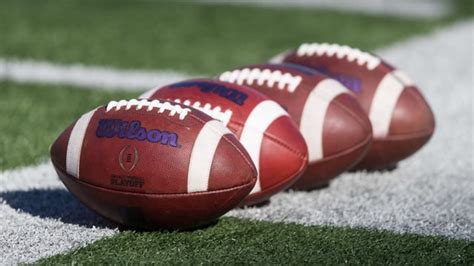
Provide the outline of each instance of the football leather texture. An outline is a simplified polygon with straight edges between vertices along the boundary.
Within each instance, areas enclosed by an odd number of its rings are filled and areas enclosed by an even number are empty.
[[[386,62],[378,56],[349,47],[335,44],[325,44],[314,43],[310,44],[303,44],[295,50],[284,53],[274,58],[271,62],[284,62],[293,63],[309,67],[324,73],[338,80],[354,92],[361,105],[372,123],[374,141],[371,149],[367,155],[356,168],[373,169],[380,169],[393,168],[397,163],[413,154],[426,144],[433,134],[435,127],[435,121],[433,113],[429,105],[422,95],[417,87],[405,73]]]
[[[296,125],[281,106],[264,95],[251,88],[223,82],[211,79],[194,79],[172,84],[164,87],[152,89],[140,97],[149,98],[162,98],[181,103],[204,112],[212,117],[221,121],[234,133],[242,144],[246,148],[258,171],[258,178],[255,186],[241,205],[254,205],[263,203],[276,193],[289,187],[300,177],[307,165],[307,146]]]
[[[220,81],[225,81],[254,88],[280,104],[288,112],[299,128],[306,141],[309,151],[309,165],[306,171],[293,188],[307,190],[327,185],[331,179],[354,166],[366,153],[371,143],[371,127],[367,117],[352,93],[337,81],[325,75],[311,69],[291,64],[261,64],[242,67],[222,73],[219,77]]]
[[[238,205],[248,194],[255,184],[257,173],[249,155],[233,134],[220,122],[197,110],[175,103],[159,100],[132,100],[115,101],[84,114],[61,134],[51,147],[51,159],[60,178],[67,188],[87,206],[99,214],[117,223],[135,227],[150,229],[160,228],[169,229],[184,229],[207,224]]]

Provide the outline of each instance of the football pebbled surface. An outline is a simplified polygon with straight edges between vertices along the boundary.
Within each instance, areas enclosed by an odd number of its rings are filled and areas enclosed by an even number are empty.
[[[298,126],[308,145],[309,163],[307,170],[292,188],[306,190],[325,186],[338,175],[350,169],[364,157],[371,145],[372,137],[372,128],[369,120],[352,92],[337,81],[312,69],[293,64],[261,64],[241,67],[223,73],[218,77],[221,80],[252,87],[276,101],[287,110],[291,117]]]
[[[250,193],[240,205],[245,206],[257,205],[267,201],[271,196],[291,186],[300,177],[307,165],[307,146],[297,126],[282,107],[278,104],[252,88],[210,79],[193,79],[152,89],[142,94],[140,98],[158,99],[162,98],[181,103],[199,110],[222,122],[237,138],[246,149],[253,161],[258,172],[257,182]]]
[[[357,165],[356,169],[386,170],[394,167],[400,161],[412,155],[428,142],[432,135],[435,127],[434,116],[428,103],[424,98],[414,82],[401,70],[396,68],[385,60],[375,55],[344,45],[321,43],[306,43],[301,45],[295,50],[275,56],[271,61],[279,62],[280,58],[284,57],[284,62],[296,63],[316,69],[338,80],[355,93],[355,95],[371,122],[373,131],[373,144],[365,158]]]
[[[472,32],[474,24],[471,20],[444,29],[428,36],[421,36],[392,46],[377,52],[411,75],[420,86],[437,116],[438,129],[429,144],[414,156],[401,163],[398,169],[385,173],[348,173],[337,179],[329,189],[307,193],[283,193],[273,198],[271,205],[261,208],[232,211],[229,215],[274,221],[293,221],[298,223],[344,225],[373,228],[382,228],[398,232],[409,232],[474,240],[474,200],[471,189],[473,172],[472,107],[473,68],[472,59],[468,55],[472,53]],[[1,263],[32,262],[44,256],[48,256],[86,245],[93,241],[118,232],[117,228],[109,228],[102,219],[90,212],[67,192],[57,178],[52,166],[48,164],[0,173],[0,253]],[[58,204],[47,206],[47,212],[41,202],[49,202],[54,199]],[[430,66],[429,72],[425,66]]]
[[[114,101],[86,113],[64,131],[53,144],[51,150],[51,159],[60,178],[68,189],[86,205],[98,213],[117,223],[144,228],[161,228],[182,229],[208,223],[238,205],[254,186],[256,177],[256,171],[245,149],[230,131],[220,122],[199,111],[179,104],[156,100],[133,100]]]

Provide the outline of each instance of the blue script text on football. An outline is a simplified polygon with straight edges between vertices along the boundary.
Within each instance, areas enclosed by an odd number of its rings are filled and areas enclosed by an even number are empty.
[[[170,86],[171,89],[190,87],[199,87],[201,92],[208,93],[212,93],[216,94],[237,104],[241,106],[245,103],[245,101],[248,97],[248,95],[242,92],[232,88],[227,87],[223,85],[209,82],[199,81],[190,81],[188,82],[183,82],[175,84]]]
[[[96,136],[99,138],[111,138],[115,137],[141,141],[148,141],[152,143],[159,143],[163,145],[168,145],[173,147],[177,147],[178,136],[175,132],[162,131],[158,129],[147,129],[141,126],[141,122],[137,120],[134,120],[130,122],[117,119],[101,119],[98,124],[96,132]]]

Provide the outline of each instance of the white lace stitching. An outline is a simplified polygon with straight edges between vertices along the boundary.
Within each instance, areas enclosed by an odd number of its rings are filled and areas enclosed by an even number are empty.
[[[136,110],[140,110],[144,107],[147,107],[146,111],[151,112],[154,108],[158,108],[158,113],[162,113],[166,110],[170,111],[169,116],[174,116],[175,114],[179,114],[179,120],[183,120],[190,111],[191,113],[191,109],[187,108],[183,108],[179,105],[175,105],[168,102],[161,102],[158,100],[154,100],[142,99],[138,100],[132,99],[127,101],[128,100],[113,101],[109,102],[106,107],[106,113],[113,109],[116,111],[120,110],[123,107],[125,107],[125,110],[130,110],[134,105]]]
[[[302,81],[302,76],[294,76],[289,73],[283,73],[278,70],[272,71],[269,69],[261,69],[255,68],[251,69],[247,68],[243,68],[245,69],[223,72],[219,77],[220,80],[226,82],[235,83],[239,85],[244,85],[244,82],[251,87],[255,81],[260,87],[266,83],[268,87],[272,88],[276,85],[279,90],[283,90],[286,86],[289,92],[293,93]]]
[[[193,107],[194,108],[201,111],[215,119],[219,120],[227,126],[232,116],[232,111],[230,110],[222,111],[222,108],[219,106],[212,107],[211,104],[207,103],[202,106],[201,107],[201,102],[197,101],[193,103],[192,104],[190,100],[183,100],[182,104]],[[181,103],[181,99],[175,99],[173,100],[177,103]]]
[[[297,50],[297,56],[311,56],[316,55],[321,56],[325,54],[330,57],[335,56],[340,59],[346,57],[349,62],[356,60],[357,64],[361,66],[365,64],[369,70],[373,70],[381,63],[380,59],[374,56],[369,53],[347,46],[343,46],[335,44],[321,43],[323,44],[315,43],[310,44],[306,43],[301,45]]]

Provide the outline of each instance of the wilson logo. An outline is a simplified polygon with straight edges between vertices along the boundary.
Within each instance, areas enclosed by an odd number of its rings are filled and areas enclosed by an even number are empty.
[[[318,67],[315,69],[337,80],[341,83],[346,87],[356,93],[360,93],[361,89],[361,80],[352,76],[344,74],[333,73],[327,68],[328,67],[323,65]]]
[[[130,122],[117,119],[101,119],[98,124],[96,132],[96,136],[99,138],[112,138],[117,137],[117,138],[133,140],[143,141],[147,141],[153,143],[159,143],[163,145],[168,145],[173,147],[177,147],[178,136],[175,132],[162,131],[158,129],[147,129],[141,126],[141,122],[137,120],[134,120]]]
[[[212,93],[231,101],[241,106],[245,103],[245,101],[248,97],[248,95],[242,92],[235,89],[226,87],[226,86],[214,83],[199,81],[192,81],[190,82],[183,82],[172,85],[169,87],[175,89],[179,88],[192,87],[199,87],[201,92],[208,93]]]

